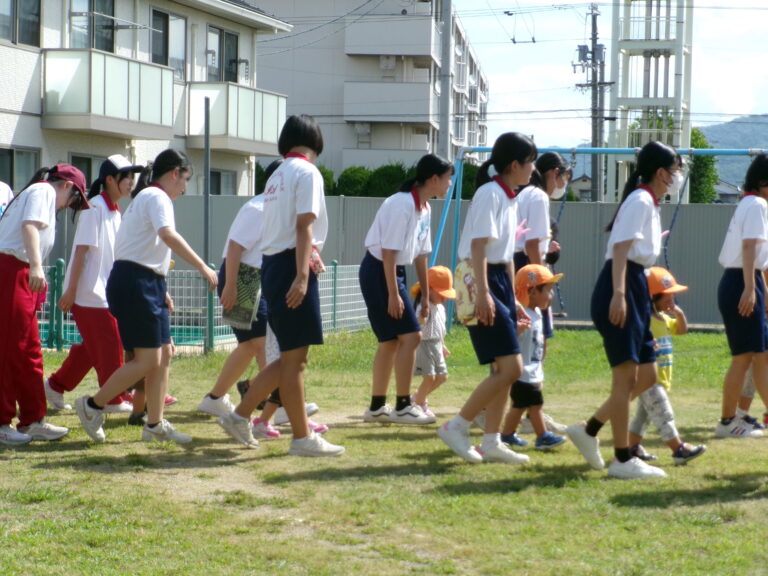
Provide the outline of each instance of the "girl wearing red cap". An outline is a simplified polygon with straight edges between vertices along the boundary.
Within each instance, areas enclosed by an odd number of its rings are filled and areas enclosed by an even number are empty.
[[[25,189],[10,203],[0,219],[0,316],[4,323],[0,336],[0,443],[8,445],[22,445],[34,440],[55,440],[67,434],[68,428],[53,425],[45,421],[46,403],[43,382],[43,360],[36,313],[44,301],[47,284],[42,265],[53,245],[55,237],[56,212],[68,207],[76,211],[87,207],[85,178],[78,169],[70,165],[62,164],[39,170]],[[16,430],[10,426],[18,411],[19,420]]]

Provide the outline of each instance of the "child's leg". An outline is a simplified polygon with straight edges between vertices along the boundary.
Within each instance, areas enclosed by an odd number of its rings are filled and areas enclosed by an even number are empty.
[[[303,377],[306,364],[309,346],[282,352],[279,363],[280,367],[279,377],[280,387],[280,397],[291,425],[294,440],[305,438],[309,433],[305,406],[304,389],[304,381]]]
[[[660,384],[656,384],[639,396],[639,401],[645,409],[650,419],[659,430],[662,439],[673,451],[678,449],[682,442],[675,424],[674,413],[666,391]]]
[[[264,356],[264,351],[265,337],[259,337],[240,343],[230,354],[223,365],[220,373],[214,386],[209,393],[211,397],[218,398],[224,396],[232,386],[247,369],[254,357],[259,358]]]
[[[644,396],[650,391],[647,391],[639,396],[635,415],[629,427],[629,441],[630,447],[641,443],[647,431],[647,427],[650,419],[643,400]]]
[[[429,394],[437,387],[436,382],[436,375],[423,375],[421,384],[413,397],[413,402],[420,406],[424,404]]]
[[[396,389],[396,393],[398,397],[406,397],[410,398],[411,385],[416,356],[416,351],[419,345],[421,338],[420,332],[413,332],[411,333],[399,335],[397,339],[398,343],[397,350],[394,359],[394,365]]]
[[[537,438],[540,438],[546,431],[546,427],[543,416],[542,404],[528,407],[528,416]],[[521,415],[522,411],[520,411]]]
[[[159,350],[160,354],[160,364],[148,372],[145,379],[145,390],[147,406],[147,426],[152,426],[159,423],[163,420],[164,401],[167,390],[169,374],[170,362],[172,355],[172,349],[171,344],[163,344]]]
[[[750,365],[746,375],[737,406],[738,410],[748,414],[756,392],[752,371],[752,366]]]
[[[731,418],[735,416],[739,397],[741,392],[747,371],[751,364],[754,354],[750,353],[737,355],[732,357],[731,363],[724,379],[721,417],[724,419]],[[760,367],[753,365],[753,378],[755,379],[756,388],[760,390],[758,383],[760,377],[766,378],[764,370],[765,363],[762,362]],[[754,370],[757,367],[757,374]]]
[[[638,378],[638,364],[628,361],[612,368],[612,384],[611,393],[608,398],[597,411],[587,426],[587,433],[594,436],[602,425],[610,420],[611,424],[614,444],[614,449],[628,451],[629,442],[628,435],[628,425],[631,395]]]
[[[751,365],[754,387],[759,394],[765,406],[768,407],[768,352],[764,352],[760,353],[754,354]]]
[[[433,392],[447,381],[448,377],[448,375],[443,373],[444,374],[436,374],[434,378],[434,384],[432,388],[429,393]]]
[[[373,363],[372,380],[372,397],[386,397],[387,391],[397,352],[399,343],[398,338],[384,342],[379,342]],[[375,410],[381,407],[372,405],[370,410]]]
[[[505,436],[516,432],[524,413],[525,409],[521,409],[512,407],[507,413],[502,428],[502,435]]]
[[[462,408],[459,414],[462,418],[470,422],[485,408],[486,412],[486,433],[498,432],[509,392],[513,382],[517,380],[522,372],[522,361],[520,353],[496,358],[494,371],[478,385]]]
[[[247,390],[241,401],[234,411],[241,418],[250,420],[252,413],[263,400],[274,390],[280,385],[280,369],[281,357],[272,362],[257,374],[256,377],[249,381],[249,385]]]
[[[134,358],[126,363],[113,373],[107,381],[92,398],[93,402],[100,407],[104,407],[111,400],[132,386],[138,381],[146,376],[161,365],[161,348],[135,348],[134,353]]]

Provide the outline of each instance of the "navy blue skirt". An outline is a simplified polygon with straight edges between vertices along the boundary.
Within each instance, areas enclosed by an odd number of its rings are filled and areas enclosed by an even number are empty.
[[[169,312],[166,300],[167,287],[166,278],[148,268],[131,261],[118,260],[114,264],[107,282],[106,293],[110,313],[116,318],[120,336],[124,349],[129,350],[137,348],[158,348],[171,342]]]
[[[384,342],[396,339],[399,335],[418,332],[422,329],[417,318],[406,285],[406,275],[404,266],[396,266],[396,275],[398,292],[405,306],[401,318],[397,319],[388,314],[388,293],[384,271],[383,262],[374,257],[370,252],[366,252],[359,269],[359,282],[361,290],[367,309],[368,317],[372,328],[379,342]]]
[[[766,322],[765,303],[765,285],[761,271],[755,271],[755,285],[756,299],[753,313],[747,317],[739,315],[738,306],[744,287],[743,272],[741,268],[727,268],[724,272],[718,287],[718,306],[724,322],[726,334],[731,354],[734,356],[746,353],[760,353],[768,350],[768,326]]]
[[[245,330],[239,328],[231,327],[238,343],[244,343],[256,338],[265,337],[267,326],[267,305],[263,294],[259,300],[256,317],[252,323],[250,329]],[[220,299],[226,282],[226,259],[224,259],[220,267],[218,274],[217,293]]]
[[[494,324],[490,326],[479,324],[467,327],[477,357],[480,364],[490,364],[497,358],[521,353],[517,335],[517,321],[515,305],[514,290],[508,274],[508,268],[506,264],[487,264],[487,276],[489,291],[495,305],[495,315]]]
[[[647,364],[656,360],[654,339],[650,330],[651,308],[651,298],[643,266],[628,260],[625,284],[627,310],[625,326],[620,328],[609,321],[609,309],[613,294],[612,271],[612,260],[607,260],[599,276],[592,295],[591,304],[591,314],[593,322],[602,337],[607,358],[611,367],[615,367],[627,361],[631,361],[637,364]]]
[[[286,296],[296,276],[296,249],[290,249],[274,255],[263,255],[262,266],[262,295],[266,300],[268,311],[267,315],[269,324],[276,337],[281,351],[287,351],[311,345],[323,344],[322,320],[320,310],[319,288],[317,277],[313,272],[309,272],[307,291],[302,303],[296,308],[289,308],[286,304]]]

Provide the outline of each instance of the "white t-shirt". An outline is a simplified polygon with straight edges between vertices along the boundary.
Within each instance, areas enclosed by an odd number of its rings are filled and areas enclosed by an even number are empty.
[[[543,365],[542,363],[544,351],[544,340],[542,314],[539,308],[530,308],[526,307],[525,310],[531,319],[531,327],[520,334],[519,339],[523,364],[523,368],[520,380],[527,383],[542,383],[544,379]]]
[[[397,250],[395,264],[402,266],[411,264],[417,256],[430,253],[432,250],[430,229],[431,209],[427,202],[418,210],[412,192],[397,192],[386,199],[380,207],[368,232],[365,239],[365,246],[376,259],[383,260],[382,249]]]
[[[121,223],[121,212],[117,209],[111,210],[102,195],[89,200],[91,208],[80,213],[72,249],[72,258],[66,272],[64,283],[65,288],[69,286],[75,252],[78,246],[89,246],[77,287],[75,301],[78,306],[97,308],[107,308],[106,284],[114,262],[116,237]]]
[[[518,212],[518,222],[526,221],[525,228],[530,229],[516,241],[515,252],[525,252],[525,243],[535,239],[539,240],[539,251],[542,259],[549,249],[550,229],[549,196],[543,190],[532,185],[524,188],[517,196]]]
[[[614,245],[628,240],[633,240],[628,255],[628,259],[647,268],[653,266],[661,251],[661,233],[660,208],[656,206],[650,192],[644,189],[635,189],[620,206],[610,234],[605,255],[606,260],[614,258],[613,249]]]
[[[322,175],[312,163],[302,158],[289,157],[280,165],[267,182],[264,195],[264,224],[259,248],[264,255],[273,255],[296,247],[296,220],[298,215],[312,213],[317,217],[312,227],[313,240],[312,244],[321,252],[327,235],[328,225]]]
[[[741,199],[731,219],[719,257],[719,263],[725,268],[743,268],[742,240],[758,239],[755,256],[755,269],[762,270],[768,268],[768,220],[768,204],[765,199],[750,195]]]
[[[0,182],[0,216],[4,212],[7,206],[11,201],[13,197],[13,193],[10,187],[5,182]]]
[[[56,205],[56,190],[47,182],[40,182],[32,185],[22,192],[16,200],[10,204],[0,221],[0,252],[11,255],[24,262],[29,263],[29,259],[24,244],[21,230],[23,222],[35,222],[43,225],[39,230],[39,243],[41,258],[41,262],[45,260],[53,246],[55,238]]]
[[[443,303],[436,303],[430,302],[429,311],[428,315],[422,326],[422,342],[431,341],[438,341],[443,342],[446,334],[446,323],[447,315],[445,307]],[[419,301],[415,311],[417,318],[421,318],[421,302]]]
[[[131,202],[123,217],[123,222],[118,232],[114,259],[131,261],[151,269],[159,275],[167,276],[171,258],[171,249],[158,237],[158,232],[161,228],[168,227],[175,231],[175,220],[172,200],[165,191],[158,187],[150,186],[141,191]]]
[[[258,247],[259,242],[261,238],[263,226],[264,194],[260,194],[244,204],[238,212],[231,226],[225,243],[222,257],[226,259],[229,242],[233,241],[245,248],[241,258],[241,262],[256,268],[261,268],[262,254]]]
[[[510,199],[500,185],[492,180],[477,189],[470,205],[462,231],[459,246],[459,257],[463,259],[471,258],[471,243],[473,239],[482,238],[491,239],[486,246],[486,258],[488,263],[495,264],[512,262],[514,254],[515,233],[518,222],[516,199]]]

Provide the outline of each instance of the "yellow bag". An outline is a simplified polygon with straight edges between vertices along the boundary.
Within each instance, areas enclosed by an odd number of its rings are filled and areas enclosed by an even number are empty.
[[[457,265],[454,276],[454,285],[456,292],[455,309],[458,320],[465,326],[470,326],[475,325],[479,322],[475,316],[475,302],[476,292],[474,272],[469,260],[461,260]]]

